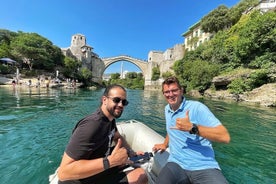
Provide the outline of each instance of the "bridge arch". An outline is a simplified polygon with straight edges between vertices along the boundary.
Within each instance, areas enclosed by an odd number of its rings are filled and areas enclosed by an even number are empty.
[[[148,68],[148,62],[143,60],[138,59],[125,55],[119,55],[119,56],[104,58],[102,58],[102,60],[104,63],[105,68],[104,68],[103,72],[104,72],[106,68],[112,64],[117,62],[120,61],[127,61],[137,66],[141,71],[144,77],[146,76]],[[102,74],[103,76],[103,73]]]

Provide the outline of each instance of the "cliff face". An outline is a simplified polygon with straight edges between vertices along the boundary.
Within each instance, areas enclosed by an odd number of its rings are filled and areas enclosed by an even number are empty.
[[[205,97],[221,99],[226,100],[233,100],[243,102],[248,102],[256,104],[263,106],[270,107],[276,107],[276,83],[270,83],[264,85],[249,92],[239,95],[230,94],[227,90],[222,90],[214,91],[210,90],[210,89],[205,91],[204,94]]]
[[[253,90],[242,95],[241,94],[241,98],[243,101],[257,103],[263,106],[274,107],[276,107],[276,83],[269,83],[271,84],[266,84],[260,87]]]
[[[250,76],[254,71],[255,70],[242,70],[238,71],[237,69],[237,72],[233,74],[229,75],[221,76],[214,77],[212,81],[213,84],[217,90],[215,91],[210,90],[212,89],[207,90],[204,92],[204,96],[212,98],[222,99],[226,99],[244,102],[248,102],[258,104],[262,106],[272,107],[276,107],[276,83],[269,83],[264,85],[249,92],[246,92],[242,94],[231,94],[225,89],[227,89],[227,85],[231,83],[234,79],[240,78],[245,80],[249,78]],[[269,76],[271,80],[271,81],[275,81],[275,76]],[[271,72],[271,74],[275,74],[275,72]]]

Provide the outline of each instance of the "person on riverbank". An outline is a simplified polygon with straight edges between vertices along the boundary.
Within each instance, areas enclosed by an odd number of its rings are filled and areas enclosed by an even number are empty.
[[[169,146],[170,154],[167,164],[163,167],[158,176],[156,184],[173,184],[177,183],[186,184],[200,183],[205,184],[224,184],[228,183],[221,171],[219,165],[215,159],[215,156],[211,141],[225,143],[230,143],[230,136],[227,130],[209,109],[209,108],[200,102],[188,100],[183,96],[185,90],[181,86],[178,79],[175,77],[168,77],[162,84],[162,91],[164,96],[168,103],[165,108],[165,114],[167,135],[165,139],[164,143],[154,145],[153,150],[154,152],[159,151],[164,152]]]
[[[45,82],[46,88],[49,88],[50,82],[50,78],[49,80],[47,76],[45,79]]]
[[[126,99],[126,91],[121,85],[111,85],[106,88],[101,99],[101,106],[95,112],[79,121],[75,127],[62,159],[58,172],[59,184],[79,183],[100,184],[132,183],[130,184],[138,183],[140,184],[147,183],[147,177],[145,172],[142,168],[138,168],[125,172],[123,170],[127,165],[133,163],[127,158],[136,154],[129,146],[124,138],[120,134],[117,129],[115,119],[120,117],[123,112],[124,108],[129,103]],[[113,141],[116,143],[115,148],[111,146]]]

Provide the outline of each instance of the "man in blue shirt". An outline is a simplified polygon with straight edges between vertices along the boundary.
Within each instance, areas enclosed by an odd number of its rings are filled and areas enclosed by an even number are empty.
[[[227,184],[227,181],[221,172],[219,165],[215,159],[215,156],[211,141],[217,142],[228,143],[230,142],[230,136],[227,130],[208,108],[208,107],[201,103],[196,101],[186,100],[183,94],[183,89],[176,77],[168,77],[162,84],[162,92],[168,103],[165,108],[165,112],[167,136],[163,144],[154,144],[153,151],[164,151],[168,146],[170,150],[170,155],[167,163],[162,169],[159,174],[157,181],[158,184],[191,184],[195,183],[210,184]]]

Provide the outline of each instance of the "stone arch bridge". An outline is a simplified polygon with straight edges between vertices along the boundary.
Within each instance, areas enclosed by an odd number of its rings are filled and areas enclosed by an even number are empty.
[[[103,63],[104,61],[105,69],[112,64],[117,62],[120,61],[127,61],[135,65],[140,69],[142,73],[145,78],[145,80],[147,80],[150,72],[149,71],[149,63],[147,61],[134,58],[130,56],[124,55],[119,55],[119,56],[104,58],[102,58]]]

